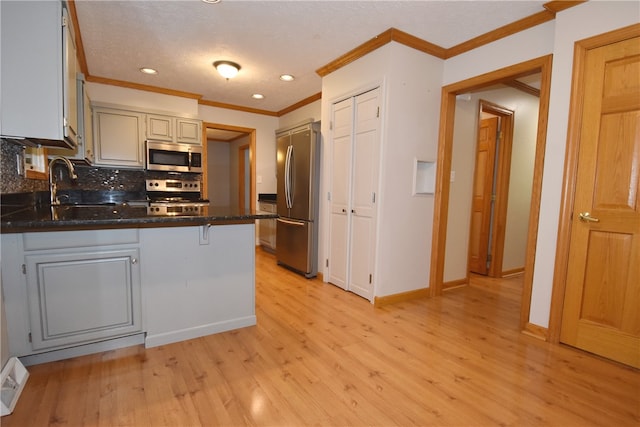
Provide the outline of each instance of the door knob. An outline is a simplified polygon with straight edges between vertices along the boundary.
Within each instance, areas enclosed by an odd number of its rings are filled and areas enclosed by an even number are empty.
[[[579,214],[579,219],[584,222],[598,222],[601,221],[597,218],[591,217],[589,212],[583,212]]]

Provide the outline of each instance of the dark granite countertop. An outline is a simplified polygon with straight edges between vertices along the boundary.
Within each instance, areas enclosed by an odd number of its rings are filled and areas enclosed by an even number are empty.
[[[277,218],[275,214],[258,211],[249,211],[241,212],[237,209],[222,207],[203,207],[202,212],[196,215],[182,216],[161,216],[149,214],[146,206],[126,204],[70,206],[51,206],[43,204],[28,206],[8,205],[3,203],[0,218],[0,232],[5,233],[94,229],[122,228],[159,227],[203,225],[208,224],[216,225],[221,224],[250,223],[258,219]]]

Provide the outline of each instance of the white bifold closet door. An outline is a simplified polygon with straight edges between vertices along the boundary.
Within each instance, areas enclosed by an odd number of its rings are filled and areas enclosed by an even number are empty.
[[[380,88],[372,90],[333,104],[332,112],[331,165],[329,255],[329,282],[372,301],[374,296],[374,265],[376,250],[377,206],[380,145]]]

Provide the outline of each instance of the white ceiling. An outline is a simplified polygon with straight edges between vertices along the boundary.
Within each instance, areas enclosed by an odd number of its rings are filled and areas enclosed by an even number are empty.
[[[321,91],[321,79],[314,71],[392,27],[408,33],[444,48],[448,48],[543,10],[544,1],[427,1],[423,0],[367,1],[273,1],[223,0],[217,4],[208,4],[198,0],[166,1],[117,1],[75,0],[77,15],[90,75],[200,94],[207,100],[277,112]],[[211,63],[217,60],[232,60],[243,66],[237,77],[227,81],[216,73]],[[145,75],[139,72],[140,67],[152,67],[159,71],[159,75]],[[282,73],[293,74],[297,80],[288,83],[278,80]],[[262,93],[266,99],[256,101],[250,97],[254,93]]]

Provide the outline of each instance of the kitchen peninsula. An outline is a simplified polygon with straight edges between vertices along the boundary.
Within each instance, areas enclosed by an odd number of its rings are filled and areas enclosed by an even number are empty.
[[[2,284],[8,329],[9,351],[29,365],[114,348],[144,343],[147,348],[248,326],[255,325],[255,219],[274,218],[273,213],[243,212],[225,208],[205,207],[197,214],[186,216],[157,216],[148,213],[148,207],[124,204],[50,206],[46,204],[12,207],[4,205],[0,224],[2,232]]]

